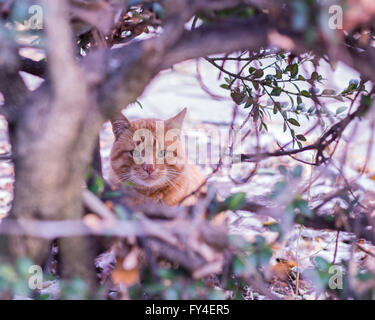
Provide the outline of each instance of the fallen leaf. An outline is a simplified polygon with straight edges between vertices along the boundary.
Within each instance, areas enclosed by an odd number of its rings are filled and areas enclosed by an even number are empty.
[[[127,270],[131,270],[137,267],[138,265],[138,257],[139,251],[137,247],[134,247],[130,252],[124,259],[122,265],[123,269]]]
[[[138,267],[128,270],[123,269],[122,264],[123,263],[118,263],[115,269],[112,273],[112,280],[114,284],[122,284],[128,287],[133,285],[138,282],[139,282],[139,271]]]
[[[99,230],[101,226],[101,219],[96,215],[92,213],[88,213],[90,214],[86,214],[83,218],[83,223],[88,227],[93,230]]]
[[[278,258],[276,264],[270,267],[270,271],[272,276],[276,276],[278,279],[285,280],[288,278],[288,275],[292,268],[296,267],[297,265],[297,263],[295,261],[291,260],[282,259]]]

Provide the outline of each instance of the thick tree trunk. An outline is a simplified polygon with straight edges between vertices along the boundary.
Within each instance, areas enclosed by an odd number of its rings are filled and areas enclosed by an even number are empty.
[[[27,227],[27,219],[45,219],[50,220],[73,219],[81,219],[83,210],[82,201],[82,189],[84,185],[84,176],[90,162],[95,145],[97,134],[103,121],[96,108],[92,108],[92,102],[87,98],[88,94],[75,95],[76,99],[63,99],[66,104],[62,105],[59,101],[41,92],[49,92],[41,88],[37,99],[26,108],[17,126],[14,149],[16,182],[15,184],[14,203],[11,216],[17,219]],[[93,267],[86,239],[82,238],[76,239],[61,239],[60,245],[64,268],[63,273],[66,277],[78,276],[93,280]],[[30,257],[38,264],[43,263],[50,245],[50,241],[34,238],[26,238],[19,242],[19,237],[12,237],[11,246],[16,257],[26,255]]]
[[[90,162],[97,135],[103,122],[95,103],[90,97],[89,88],[83,72],[74,57],[73,35],[70,28],[68,7],[66,1],[45,1],[48,69],[49,79],[34,94],[30,102],[22,108],[22,112],[19,116],[12,141],[15,160],[15,186],[14,201],[11,217],[16,218],[23,227],[27,228],[27,219],[59,220],[66,219],[81,219],[83,210],[82,193],[85,172]],[[74,239],[60,239],[61,258],[63,262],[63,275],[67,278],[78,276],[83,277],[91,285],[94,281],[94,271],[88,243],[84,237]],[[11,237],[10,246],[14,256],[29,256],[37,264],[43,264],[51,242],[44,239],[27,237]]]

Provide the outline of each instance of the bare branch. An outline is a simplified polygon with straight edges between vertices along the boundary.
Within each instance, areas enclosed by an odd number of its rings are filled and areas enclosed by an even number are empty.
[[[267,28],[261,23],[260,19],[254,19],[250,21],[225,23],[198,28],[189,32],[185,32],[180,40],[166,55],[163,61],[162,69],[168,68],[179,62],[186,60],[221,53],[230,53],[239,50],[247,49],[252,50],[257,50],[262,47],[267,46]]]
[[[47,65],[45,61],[46,60],[36,61],[25,57],[21,57],[21,61],[20,70],[33,75],[40,77],[44,77],[46,73],[46,69]]]
[[[282,147],[280,150],[273,152],[266,152],[255,154],[241,154],[241,160],[247,162],[255,162],[266,159],[266,158],[293,155],[304,152],[310,150],[317,150],[315,165],[319,165],[323,163],[327,160],[323,154],[324,150],[332,143],[336,141],[340,138],[347,127],[351,121],[358,117],[362,117],[369,107],[364,104],[361,104],[356,111],[349,115],[339,122],[335,124],[322,135],[316,142],[312,144],[299,149],[285,150]],[[374,89],[370,92],[373,93]]]

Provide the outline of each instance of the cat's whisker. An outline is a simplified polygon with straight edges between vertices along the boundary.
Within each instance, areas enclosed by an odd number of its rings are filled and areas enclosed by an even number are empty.
[[[180,191],[181,190],[181,186],[179,189],[177,183],[173,182],[171,178],[170,180],[170,177],[166,176],[166,179],[169,184],[173,186],[176,190],[176,191]]]
[[[129,175],[120,175],[119,177],[120,179],[124,179],[131,178],[131,176]]]
[[[176,177],[180,175],[182,173],[178,171],[172,172],[174,171],[167,170],[166,173],[168,175],[175,176]]]
[[[176,169],[170,169],[170,168],[166,170],[167,172],[180,173],[181,173],[181,171]]]
[[[166,176],[173,179],[177,179],[179,175],[174,174],[176,175],[170,174],[166,174]]]
[[[135,183],[135,182],[131,173],[123,173],[118,176],[118,177],[121,183],[122,182],[130,182]]]
[[[169,177],[172,177],[177,178],[180,174],[181,173],[176,173],[170,172],[166,171],[168,172],[165,172],[165,175]]]
[[[176,191],[180,191],[180,189],[176,186],[177,185],[170,180],[167,180],[168,184],[170,184],[174,189],[175,187]]]

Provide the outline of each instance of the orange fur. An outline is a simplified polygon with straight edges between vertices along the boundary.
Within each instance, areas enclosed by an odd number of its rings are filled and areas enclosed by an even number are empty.
[[[164,127],[164,137],[157,137],[156,128],[157,119],[142,119],[130,121],[123,116],[111,122],[116,139],[112,147],[110,157],[111,170],[110,175],[111,183],[115,185],[125,181],[133,183],[134,189],[143,196],[156,202],[160,201],[169,206],[173,206],[177,205],[188,195],[197,190],[204,180],[204,177],[198,168],[192,164],[187,162],[180,140],[177,135],[171,142],[167,135],[167,130],[181,129],[186,110],[185,109],[173,118],[163,121]],[[154,140],[152,163],[147,167],[151,168],[149,173],[144,164],[137,164],[131,152],[136,148],[137,143],[133,141],[134,133],[139,129],[146,129],[151,132]],[[165,156],[160,157],[165,159],[164,163],[157,163],[157,151],[156,144],[164,143],[164,150],[170,150],[173,146],[175,151],[168,151]],[[196,195],[186,198],[181,205],[193,205],[196,201]],[[178,161],[174,164],[167,161],[173,155]]]

